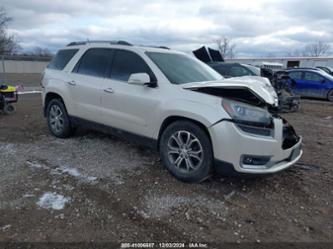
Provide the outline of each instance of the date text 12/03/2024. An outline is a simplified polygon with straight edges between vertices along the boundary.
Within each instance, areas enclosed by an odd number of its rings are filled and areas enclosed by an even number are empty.
[[[121,248],[208,248],[208,244],[204,243],[193,242],[187,243],[167,242],[161,242],[159,243],[121,243]]]

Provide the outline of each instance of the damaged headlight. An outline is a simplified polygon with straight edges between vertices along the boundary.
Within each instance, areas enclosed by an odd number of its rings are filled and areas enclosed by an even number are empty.
[[[250,105],[240,102],[227,99],[223,99],[222,101],[222,105],[225,110],[231,117],[234,121],[245,124],[251,124],[255,125],[266,126],[270,125],[272,121],[272,117],[270,113],[266,110],[261,108]]]

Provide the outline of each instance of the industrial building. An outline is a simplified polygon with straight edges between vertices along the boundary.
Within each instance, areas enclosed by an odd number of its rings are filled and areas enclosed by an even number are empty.
[[[14,85],[35,86],[40,84],[41,75],[47,65],[51,59],[50,57],[31,56],[13,55],[6,55],[4,56],[0,56],[0,84],[3,83]]]
[[[272,66],[276,65],[278,66],[279,65],[284,68],[301,67],[312,67],[323,66],[332,67],[333,69],[333,57],[280,57],[266,58],[262,57],[264,58],[244,58],[226,59],[226,61],[230,62],[234,62],[254,65],[255,66],[260,66],[264,64],[271,64]]]

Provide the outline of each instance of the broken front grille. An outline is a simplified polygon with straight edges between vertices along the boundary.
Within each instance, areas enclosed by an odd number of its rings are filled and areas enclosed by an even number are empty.
[[[283,138],[282,149],[288,149],[294,146],[298,142],[300,138],[297,135],[293,127],[285,120],[283,120],[284,124],[283,129]]]

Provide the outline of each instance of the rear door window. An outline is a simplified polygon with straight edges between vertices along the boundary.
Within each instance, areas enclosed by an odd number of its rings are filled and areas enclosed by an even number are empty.
[[[58,70],[63,70],[64,68],[77,52],[79,50],[77,49],[68,49],[64,50],[61,50],[56,53],[58,54],[56,54],[46,68]]]
[[[87,50],[75,67],[73,71],[74,72],[81,74],[98,77],[105,77],[113,55],[113,50],[111,49],[99,48],[94,48]]]
[[[298,71],[300,72],[291,72],[289,73],[289,77],[294,80],[301,80],[302,78],[302,72]]]
[[[133,52],[124,50],[116,50],[111,68],[111,79],[122,81],[128,81],[129,78],[131,74],[136,73],[146,73],[150,76],[150,80],[153,82],[156,81],[156,77],[154,75],[152,71],[143,59],[137,54]]]

